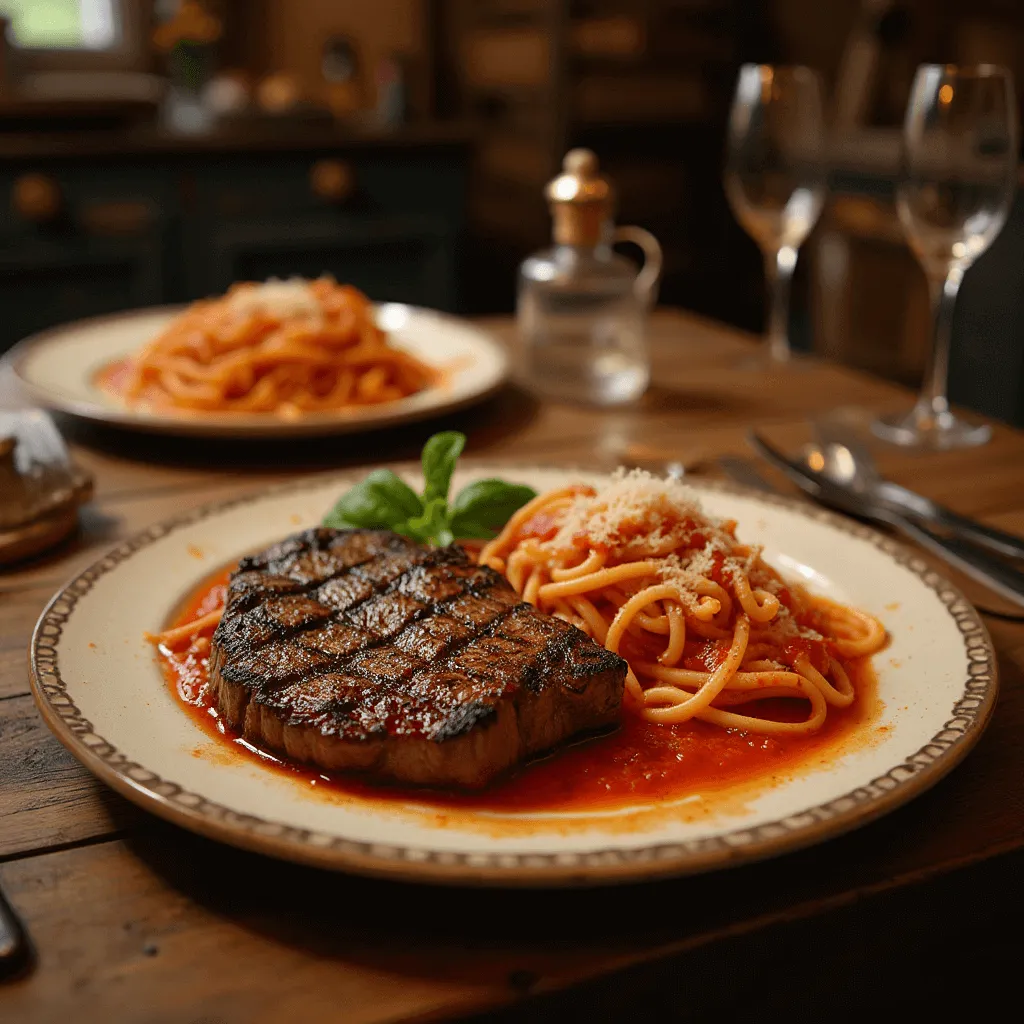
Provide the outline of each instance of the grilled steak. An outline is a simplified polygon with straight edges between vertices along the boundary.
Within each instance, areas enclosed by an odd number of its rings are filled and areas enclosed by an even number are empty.
[[[210,679],[219,712],[250,741],[329,770],[360,770],[391,780],[435,786],[480,787],[519,760],[551,748],[575,734],[615,723],[622,701],[626,664],[574,627],[524,604],[506,580],[489,568],[474,566],[458,547],[430,549],[387,531],[317,529],[301,533],[241,562],[230,581],[225,612],[213,638]]]

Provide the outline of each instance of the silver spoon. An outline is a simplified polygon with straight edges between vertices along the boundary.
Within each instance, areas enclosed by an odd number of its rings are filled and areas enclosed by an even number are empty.
[[[808,467],[874,503],[884,505],[929,527],[938,527],[957,537],[1010,558],[1024,559],[1024,539],[965,517],[926,497],[883,478],[868,451],[854,440],[839,441],[830,440],[818,445],[807,445],[801,453]]]
[[[847,514],[892,526],[905,536],[1010,602],[1017,608],[1024,609],[1024,574],[1008,562],[997,558],[959,538],[940,536],[911,519],[902,511],[837,483],[802,458],[788,458],[752,430],[747,436],[756,451],[815,499]]]

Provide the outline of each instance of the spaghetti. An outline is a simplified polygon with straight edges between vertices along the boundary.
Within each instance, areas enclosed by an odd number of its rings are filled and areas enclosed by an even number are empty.
[[[196,302],[174,319],[165,330],[105,383],[127,403],[186,413],[234,412],[274,414],[288,419],[310,413],[342,410],[394,401],[418,392],[438,382],[436,371],[411,355],[391,346],[387,335],[376,325],[372,304],[358,289],[323,278],[309,282],[298,280],[235,284],[224,297]]]
[[[762,734],[814,733],[823,725],[829,710],[848,707],[855,699],[849,661],[876,653],[886,642],[885,628],[873,616],[808,594],[801,586],[786,584],[762,558],[760,549],[736,541],[734,521],[717,521],[703,514],[691,493],[680,484],[657,479],[643,472],[619,472],[606,488],[568,487],[541,495],[518,511],[498,536],[481,550],[480,562],[504,574],[524,600],[577,626],[628,662],[627,689],[630,704],[648,721],[674,725],[696,718],[721,727]],[[798,698],[807,712],[794,722],[758,711],[779,705],[775,698]]]

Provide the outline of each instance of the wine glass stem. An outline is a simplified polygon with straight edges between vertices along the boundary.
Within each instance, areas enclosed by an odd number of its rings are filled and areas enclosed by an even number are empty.
[[[787,362],[791,357],[791,350],[789,338],[789,308],[790,286],[796,261],[796,251],[787,245],[778,250],[765,252],[765,272],[768,296],[768,340],[770,358],[776,362]]]
[[[949,416],[949,405],[947,396],[953,320],[956,299],[963,276],[963,269],[955,266],[950,269],[944,277],[929,276],[929,288],[933,305],[934,338],[918,403],[919,411],[935,423]]]

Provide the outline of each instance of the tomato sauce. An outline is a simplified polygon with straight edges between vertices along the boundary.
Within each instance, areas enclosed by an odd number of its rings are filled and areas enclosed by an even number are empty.
[[[429,807],[494,811],[563,811],[598,810],[670,801],[760,779],[765,780],[828,761],[867,733],[879,708],[875,678],[868,658],[850,663],[851,678],[858,697],[848,709],[830,708],[824,727],[815,736],[767,736],[723,729],[698,720],[672,726],[652,724],[626,712],[617,730],[573,744],[519,768],[481,792],[467,793],[389,786],[338,773],[327,773],[256,748],[224,724],[210,700],[208,685],[208,643],[202,640],[186,651],[161,655],[168,684],[199,727],[208,735],[233,746],[240,756],[256,758],[270,769],[285,773],[302,785],[378,800],[392,798]],[[230,570],[221,571],[203,583],[182,607],[169,626],[180,626],[221,605]],[[758,702],[757,714],[779,720],[797,721],[806,716],[806,703],[782,698]],[[712,668],[720,658],[719,645],[710,641],[694,667]],[[729,710],[745,712],[742,705]]]
[[[98,388],[114,396],[121,397],[125,391],[131,371],[131,361],[127,359],[121,359],[102,366],[95,374],[93,382]]]

